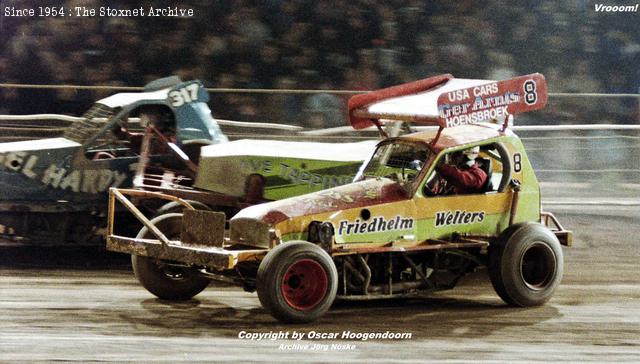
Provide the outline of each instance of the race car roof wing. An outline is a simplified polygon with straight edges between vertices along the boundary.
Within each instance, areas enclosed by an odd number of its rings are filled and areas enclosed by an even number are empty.
[[[506,127],[509,115],[539,109],[546,105],[547,97],[547,86],[543,75],[537,73],[501,81],[466,79],[457,79],[448,74],[438,76],[354,96],[349,101],[349,112],[350,122],[353,128],[360,129],[379,124],[379,120],[404,121],[427,125],[438,125],[443,128],[476,123],[493,119],[501,121],[503,118]]]

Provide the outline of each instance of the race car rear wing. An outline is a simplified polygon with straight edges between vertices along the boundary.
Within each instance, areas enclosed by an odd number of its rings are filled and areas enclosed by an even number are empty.
[[[503,121],[506,129],[510,115],[543,108],[547,101],[547,86],[543,74],[536,73],[501,81],[465,79],[457,79],[448,74],[438,76],[354,96],[348,102],[350,122],[353,128],[362,129],[375,125],[380,127],[380,120],[411,122],[426,125],[439,125],[440,129],[492,120]]]

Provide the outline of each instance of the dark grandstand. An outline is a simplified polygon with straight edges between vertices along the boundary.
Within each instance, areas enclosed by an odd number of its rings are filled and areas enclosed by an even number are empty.
[[[0,83],[140,86],[153,79],[171,74],[200,79],[209,87],[368,90],[443,73],[451,73],[458,77],[498,79],[534,72],[546,74],[551,92],[637,93],[640,86],[640,24],[635,13],[625,14],[596,12],[592,2],[583,0],[526,2],[422,1],[323,0],[219,1],[186,0],[155,2],[168,6],[194,9],[194,17],[0,17]],[[213,95],[211,105],[217,117],[254,121],[300,123],[309,126],[334,126],[342,123],[343,98],[327,95],[262,95],[229,93]],[[79,115],[96,99],[108,95],[110,91],[0,89],[0,114],[60,113]],[[592,102],[575,100],[552,102],[548,111],[567,122],[578,123],[601,122],[588,116],[593,110],[609,122],[638,123],[638,102],[632,98],[606,101],[595,110]],[[93,0],[81,2],[86,7],[135,8],[134,2]],[[2,1],[2,7],[29,4],[38,7],[35,1]],[[324,118],[316,120],[314,110],[324,111]],[[78,4],[68,0],[64,5],[68,9]]]

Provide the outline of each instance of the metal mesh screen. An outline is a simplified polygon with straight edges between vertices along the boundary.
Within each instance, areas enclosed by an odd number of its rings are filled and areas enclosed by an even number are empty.
[[[82,119],[73,123],[64,134],[65,138],[81,143],[85,142],[88,139],[96,134],[99,130],[105,126],[109,119],[113,115],[114,110],[102,104],[96,103],[83,115]]]

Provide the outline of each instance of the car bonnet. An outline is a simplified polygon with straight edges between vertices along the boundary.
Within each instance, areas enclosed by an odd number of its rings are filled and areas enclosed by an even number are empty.
[[[386,178],[376,178],[353,183],[317,192],[249,207],[241,211],[233,218],[250,218],[259,219],[269,224],[273,225],[285,220],[311,215],[355,208],[399,201],[407,198],[407,191],[398,183]]]

